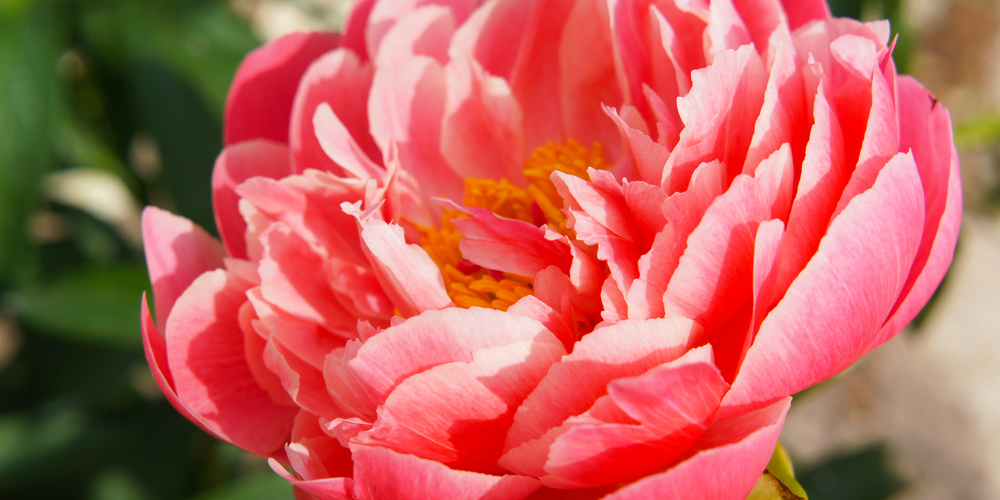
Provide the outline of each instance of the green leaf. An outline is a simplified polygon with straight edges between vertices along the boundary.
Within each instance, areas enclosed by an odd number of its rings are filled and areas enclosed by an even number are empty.
[[[806,498],[807,496],[806,492],[796,479],[793,466],[790,457],[780,441],[776,445],[775,450],[767,466],[767,471],[777,478],[780,482],[799,497]]]
[[[795,494],[771,473],[765,471],[746,500],[804,500],[804,497]]]
[[[192,500],[293,500],[292,488],[289,483],[273,472],[265,472],[254,476],[242,478],[210,490],[193,498]]]
[[[23,323],[44,333],[82,342],[117,347],[136,348],[141,345],[138,314],[139,302],[142,292],[150,288],[145,268],[135,265],[122,265],[113,267],[86,269],[69,273],[49,283],[36,284],[11,294],[7,298],[8,305]]]
[[[39,194],[38,185],[44,173],[52,167],[53,159],[49,145],[50,124],[60,110],[55,73],[55,62],[61,48],[64,29],[52,2],[40,1],[36,2],[5,2],[0,12],[0,116],[0,283],[15,281],[14,273],[23,272],[28,253],[25,238],[25,221]]]

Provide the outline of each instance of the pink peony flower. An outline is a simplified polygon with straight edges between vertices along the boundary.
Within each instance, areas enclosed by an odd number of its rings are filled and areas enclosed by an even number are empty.
[[[212,435],[264,457],[302,494],[324,499],[746,498],[772,454],[792,394],[832,376],[900,331],[927,301],[950,264],[960,221],[960,184],[948,112],[914,79],[896,74],[888,23],[833,19],[821,0],[576,0],[359,1],[342,34],[294,34],[275,41],[248,55],[235,77],[226,111],[225,147],[212,174],[219,243],[189,221],[155,208],[145,210],[143,232],[158,321],[143,302],[142,321],[147,359],[164,394],[179,411]]]

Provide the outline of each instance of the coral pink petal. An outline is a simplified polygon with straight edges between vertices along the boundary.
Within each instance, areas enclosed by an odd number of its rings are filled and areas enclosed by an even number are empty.
[[[292,174],[289,162],[289,150],[285,145],[268,140],[258,139],[243,142],[224,148],[216,160],[212,175],[213,206],[216,224],[228,255],[236,258],[247,259],[245,234],[247,225],[239,210],[240,197],[236,192],[236,187],[250,177],[260,176],[276,179]]]
[[[516,62],[508,80],[512,91],[524,112],[524,146],[530,151],[550,141],[561,141],[565,139],[563,128],[560,92],[561,72],[555,69],[560,67],[560,53],[563,29],[574,3],[558,0],[539,0],[531,6],[530,16],[525,30]]]
[[[449,52],[450,58],[471,57],[478,61],[488,73],[506,79],[510,77],[527,24],[534,7],[535,0],[489,0],[475,10],[466,22],[457,29],[452,37]]]
[[[679,318],[643,320],[626,320],[595,331],[583,337],[574,347],[573,352],[551,368],[548,374],[519,408],[507,437],[505,452],[539,437],[571,416],[581,414],[591,407],[596,399],[605,394],[608,383],[617,378],[638,375],[654,367],[677,358],[686,351],[692,338],[700,333],[700,327],[690,320]],[[499,463],[510,470],[518,470],[505,456]]]
[[[893,92],[880,71],[875,71],[872,80],[872,103],[858,162],[853,174],[845,187],[834,216],[855,196],[871,187],[883,166],[899,151],[899,134]]]
[[[243,333],[238,324],[238,310],[245,301],[246,284],[219,269],[204,274],[194,281],[176,303],[166,325],[166,342],[169,364],[179,400],[215,434],[235,445],[262,456],[269,456],[279,451],[288,438],[297,408],[275,405],[267,393],[256,382],[245,360]]]
[[[456,218],[451,221],[463,236],[459,246],[463,257],[473,263],[486,268],[526,276],[532,276],[553,264],[565,273],[570,269],[571,259],[569,246],[561,241],[552,241],[546,238],[543,230],[532,224],[520,220],[500,218],[485,208],[462,208],[474,216],[467,218]]]
[[[273,471],[294,486],[312,495],[321,500],[356,500],[355,491],[355,483],[353,479],[348,477],[340,477],[327,479],[307,480],[301,480],[291,475],[283,466],[273,459],[269,459],[268,463]]]
[[[198,276],[207,271],[222,267],[225,253],[221,245],[203,229],[187,219],[151,206],[144,209],[142,215],[142,228],[144,252],[154,295],[157,323],[163,328],[176,300]]]
[[[719,422],[712,426],[697,445],[691,456],[664,472],[652,475],[630,484],[607,496],[601,500],[642,500],[654,498],[668,498],[682,500],[740,500],[746,498],[756,483],[771,457],[790,404],[790,398],[785,398],[763,409]]]
[[[790,150],[787,144],[759,166],[758,177],[738,176],[728,191],[716,199],[706,212],[700,224],[691,234],[685,251],[664,295],[665,312],[667,316],[678,315],[694,319],[705,327],[706,334],[710,334],[730,320],[751,298],[752,275],[744,271],[752,269],[754,241],[758,226],[762,221],[787,217],[791,196],[794,175]]]
[[[711,360],[711,348],[707,346],[690,352],[682,358],[654,369],[640,376],[615,380],[608,385],[608,392],[612,401],[629,416],[642,424],[612,422],[575,424],[576,417],[571,417],[562,425],[571,429],[556,438],[550,449],[544,469],[548,474],[540,478],[545,486],[571,488],[592,487],[628,481],[656,471],[670,464],[687,452],[709,427],[722,398],[729,387]]]
[[[389,150],[395,143],[401,168],[412,175],[427,197],[443,196],[460,202],[464,194],[464,182],[448,165],[441,153],[441,131],[446,95],[445,75],[442,66],[436,61],[428,57],[412,57],[393,66],[379,69],[372,86],[372,93],[368,106],[374,136],[383,150]]]
[[[461,362],[467,363],[473,360],[472,351],[519,342],[539,342],[562,346],[561,342],[538,322],[528,318],[514,316],[495,310],[477,308],[467,309],[450,308],[439,311],[429,311],[388,329],[366,341],[347,364],[350,374],[365,390],[378,405],[384,402],[393,388],[410,376],[442,363]]]
[[[380,68],[388,68],[411,57],[420,55],[427,56],[442,64],[448,61],[448,49],[455,26],[455,19],[451,9],[438,5],[426,5],[407,14],[391,27],[382,40],[375,58],[375,65]]]
[[[508,309],[508,313],[518,316],[523,316],[534,319],[542,324],[558,338],[567,349],[571,349],[576,340],[571,309],[567,308],[558,310],[542,301],[536,296],[530,295],[522,298]],[[536,287],[538,282],[536,276]]]
[[[559,53],[560,93],[563,129],[565,136],[572,138],[587,146],[595,141],[602,143],[609,158],[616,158],[619,154],[619,133],[615,124],[605,113],[603,106],[619,106],[623,104],[623,98],[616,76],[612,35],[606,0],[582,0],[575,3],[562,30]],[[640,92],[632,99],[645,103]]]
[[[506,81],[486,73],[476,61],[466,58],[452,59],[445,68],[445,78],[448,90],[441,132],[441,152],[452,169],[462,177],[506,178],[518,184],[523,183],[523,162],[525,155],[522,108]]]
[[[270,334],[265,328],[261,329],[252,305],[248,302],[244,302],[239,311],[238,316],[239,324],[244,336],[244,351],[247,364],[257,384],[268,393],[274,403],[284,406],[293,406],[295,402],[283,386],[280,377],[268,368],[265,362],[265,351]],[[259,289],[250,289],[247,294],[253,293]]]
[[[837,202],[850,175],[845,165],[844,140],[836,114],[828,100],[825,86],[821,81],[814,102],[814,120],[799,177],[799,182],[788,221],[783,253],[775,288],[777,296],[781,296],[793,280],[812,257],[826,231]]]
[[[617,127],[623,139],[627,152],[635,166],[641,180],[654,185],[658,185],[662,177],[662,172],[670,152],[666,147],[652,140],[650,136],[637,129],[633,128],[626,123],[616,111],[605,108]]]
[[[526,498],[541,486],[535,478],[511,475],[495,476],[451,469],[441,463],[380,448],[358,447],[354,453],[355,466],[354,477],[357,500],[422,500],[429,499],[468,500],[520,500]]]
[[[224,144],[230,145],[247,140],[261,138],[288,144],[289,126],[293,101],[300,79],[311,62],[340,44],[340,35],[329,33],[293,33],[273,41],[249,53],[237,69],[227,98],[224,120]]]
[[[381,153],[370,135],[366,106],[373,73],[371,65],[361,61],[353,51],[345,48],[339,48],[328,53],[313,62],[303,76],[299,84],[292,108],[289,143],[294,171],[299,174],[310,168],[341,173],[340,167],[324,151],[318,140],[313,121],[317,106],[326,102],[347,131],[367,157],[376,162],[381,161]]]
[[[678,111],[686,127],[681,133],[679,142],[664,167],[662,185],[669,194],[684,190],[688,185],[692,173],[702,163],[717,159],[727,166],[730,179],[742,170],[754,131],[754,123],[763,105],[767,78],[766,70],[759,56],[752,46],[744,46],[735,51],[725,50],[717,54],[711,66],[692,72],[692,89],[687,95],[678,99]]]
[[[438,267],[422,248],[414,244],[406,244],[402,227],[375,219],[369,219],[358,223],[362,226],[361,235],[376,275],[386,293],[400,311],[407,316],[430,310],[442,309],[453,305],[446,291],[441,273]]]
[[[789,34],[786,16],[780,0],[732,0],[733,5],[739,13],[749,33],[751,40],[760,53],[766,53],[773,48],[770,44],[771,38],[776,29]]]
[[[342,307],[331,289],[324,273],[318,272],[324,267],[323,256],[314,251],[307,242],[293,232],[285,224],[275,223],[261,237],[265,250],[258,270],[261,280],[261,294],[270,303],[295,316],[315,323],[331,330],[353,330],[356,326],[357,319]]]
[[[318,326],[316,323],[300,319],[284,312],[265,300],[259,288],[248,290],[247,296],[259,319],[259,326],[268,329],[271,335],[286,348],[307,363],[317,369],[322,370],[325,364],[325,356],[337,348],[344,347],[345,339],[334,335]]]
[[[378,417],[373,428],[354,439],[353,443],[384,447],[436,461],[457,469],[491,473],[502,472],[497,463],[514,411],[548,371],[549,367],[566,353],[561,344],[518,342],[512,344],[473,351],[471,363],[458,362],[443,364],[407,378],[394,389],[378,411]]]
[[[958,157],[953,145],[951,120],[947,110],[929,95],[922,86],[909,76],[899,78],[901,125],[901,148],[912,149],[924,188],[926,200],[926,215],[923,239],[908,280],[896,309],[869,348],[873,349],[890,338],[912,320],[934,292],[949,267],[953,257],[962,215],[962,195]],[[922,125],[929,122],[929,129]]]
[[[177,397],[173,383],[173,379],[168,366],[166,343],[154,323],[150,313],[145,293],[143,293],[141,312],[141,327],[145,356],[154,378],[163,395],[179,413],[209,434],[216,435],[188,410]]]
[[[263,353],[265,364],[270,371],[278,376],[284,389],[300,408],[313,414],[329,419],[340,417],[345,415],[336,405],[327,391],[322,371],[305,362],[275,340],[273,334],[265,348]]]
[[[706,29],[706,45],[707,52],[710,56],[723,50],[735,50],[742,46],[753,43],[750,32],[736,8],[733,4],[733,0],[716,0],[709,3],[709,10],[708,25]],[[756,50],[761,50],[765,47],[757,45]]]
[[[474,0],[379,0],[374,6],[369,14],[365,31],[365,40],[368,53],[373,57],[379,53],[381,46],[393,27],[413,12],[421,7],[429,5],[439,5],[450,10],[453,16],[455,25],[461,25],[470,15],[478,2]]]
[[[724,400],[721,418],[764,405],[829,378],[854,362],[875,338],[902,290],[918,248],[924,224],[923,194],[918,172],[911,156],[899,154],[882,171],[872,189],[856,197],[832,223],[815,256],[792,284],[785,296],[764,320],[729,393]]]
[[[375,0],[359,0],[351,4],[351,8],[345,17],[343,23],[343,30],[342,45],[347,48],[353,51],[362,62],[368,62],[374,54],[369,54],[367,48],[365,37],[365,33],[371,11],[375,3]]]
[[[781,0],[788,19],[789,27],[793,30],[813,20],[823,20],[831,18],[831,13],[826,0]]]
[[[343,121],[338,117],[329,104],[325,102],[316,107],[312,120],[312,126],[321,149],[334,162],[348,173],[356,178],[365,180],[370,179],[381,181],[386,177],[385,171],[379,164],[372,160],[353,136]]]
[[[752,174],[760,163],[785,143],[789,143],[792,148],[792,154],[796,165],[801,165],[809,135],[810,126],[805,93],[805,82],[796,62],[795,48],[787,31],[778,29],[775,33],[775,59],[772,63],[762,108],[754,128],[754,132],[743,169],[743,173]]]

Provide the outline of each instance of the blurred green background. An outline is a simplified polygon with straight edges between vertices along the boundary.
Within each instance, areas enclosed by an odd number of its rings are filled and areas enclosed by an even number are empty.
[[[158,205],[185,216],[215,232],[210,202],[210,171],[221,144],[221,115],[229,82],[243,55],[261,42],[247,12],[259,4],[213,0],[0,0],[0,498],[124,500],[291,499],[290,487],[270,472],[263,461],[212,439],[177,414],[158,391],[143,357],[138,321],[140,293],[149,288],[138,231],[138,213],[144,204]],[[879,444],[839,454],[799,472],[812,499],[878,500],[904,487]],[[835,13],[862,18],[889,17],[899,30],[899,1],[842,0],[833,3]],[[968,125],[971,140],[994,142],[1000,128],[988,118]],[[904,27],[895,56],[905,72],[914,41]]]

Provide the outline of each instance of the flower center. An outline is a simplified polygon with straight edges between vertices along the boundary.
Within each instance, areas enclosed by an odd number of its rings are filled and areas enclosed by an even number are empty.
[[[558,171],[589,180],[588,167],[605,170],[611,167],[603,158],[603,146],[597,141],[590,150],[570,138],[563,146],[551,142],[534,150],[525,163],[524,174],[528,187],[522,188],[505,179],[467,178],[465,184],[464,206],[487,209],[499,216],[523,221],[539,226],[547,225],[559,233],[573,237],[573,231],[566,227],[567,219],[562,211],[563,202],[550,178],[553,172]],[[450,220],[470,215],[446,208],[439,227],[423,228],[420,244],[440,268],[450,297],[458,307],[467,308],[475,306],[505,310],[522,298],[533,293],[533,278],[484,268],[463,258],[459,246],[463,236]]]

